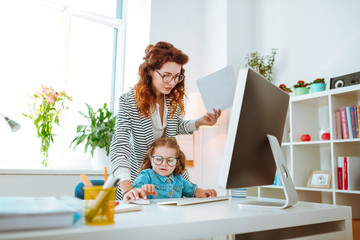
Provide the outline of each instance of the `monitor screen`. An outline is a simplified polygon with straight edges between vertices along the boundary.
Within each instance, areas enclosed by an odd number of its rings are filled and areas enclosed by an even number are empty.
[[[287,112],[289,100],[289,95],[250,68],[248,69],[241,69],[239,73],[229,125],[222,163],[221,170],[219,176],[219,186],[223,188],[230,189],[266,185],[273,184],[276,170],[276,166],[267,135],[268,134],[275,136],[281,146],[283,133]]]

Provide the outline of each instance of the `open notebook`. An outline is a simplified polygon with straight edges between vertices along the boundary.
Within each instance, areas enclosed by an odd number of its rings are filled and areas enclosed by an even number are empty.
[[[231,197],[227,196],[221,196],[217,197],[201,198],[178,198],[164,201],[156,203],[159,205],[175,205],[179,206],[196,204],[207,203],[211,202],[228,200]]]

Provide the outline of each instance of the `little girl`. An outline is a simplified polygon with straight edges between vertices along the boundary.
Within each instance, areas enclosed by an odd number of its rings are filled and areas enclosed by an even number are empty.
[[[142,168],[140,169],[140,173],[133,184],[133,187],[139,192],[143,190],[149,199],[162,198],[181,198],[182,196],[189,197],[200,197],[198,198],[214,197],[218,196],[215,189],[204,189],[198,188],[196,184],[191,183],[183,178],[182,174],[185,170],[185,163],[186,159],[184,154],[181,150],[174,137],[168,138],[160,138],[154,141],[147,153]],[[123,200],[128,203],[130,199],[135,200],[136,197],[131,190],[124,195]]]

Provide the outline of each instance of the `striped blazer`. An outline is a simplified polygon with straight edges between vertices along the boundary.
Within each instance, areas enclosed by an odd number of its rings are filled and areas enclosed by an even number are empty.
[[[111,168],[113,173],[118,167],[125,167],[130,169],[131,180],[133,183],[138,174],[147,152],[154,140],[152,123],[151,118],[147,118],[143,115],[139,116],[139,112],[136,106],[135,94],[133,88],[120,97],[116,128],[110,147],[110,154]],[[165,137],[173,137],[180,134],[193,134],[186,129],[187,120],[183,120],[182,115],[180,112],[180,108],[178,107],[174,116],[170,119],[170,111],[168,111],[167,121],[167,125],[165,133]],[[117,195],[117,199],[122,199],[120,188],[118,188]],[[169,110],[171,98],[166,98],[166,104]],[[183,177],[188,180],[190,179],[186,170]]]

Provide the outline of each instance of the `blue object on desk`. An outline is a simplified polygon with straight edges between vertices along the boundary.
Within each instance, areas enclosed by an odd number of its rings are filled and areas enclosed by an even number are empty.
[[[75,188],[75,189],[74,193],[75,197],[82,199],[84,199],[84,188],[83,190],[84,184],[82,182],[78,184]],[[93,185],[95,186],[99,186],[104,184],[104,180],[90,180]]]

